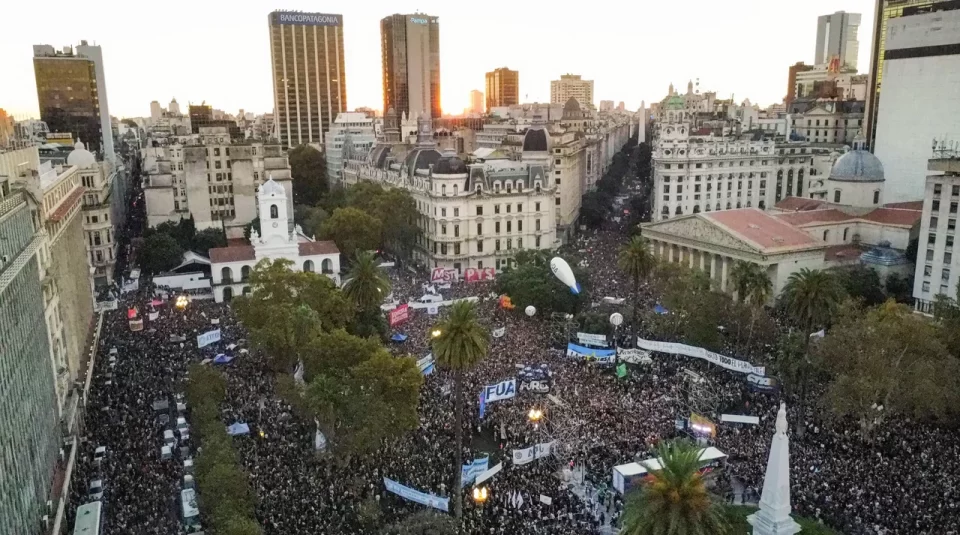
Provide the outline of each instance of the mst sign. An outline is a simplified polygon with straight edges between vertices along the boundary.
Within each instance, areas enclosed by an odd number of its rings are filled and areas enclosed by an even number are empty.
[[[277,11],[272,13],[273,21],[276,24],[302,25],[317,26],[342,26],[342,15],[336,14],[313,13],[297,12]]]

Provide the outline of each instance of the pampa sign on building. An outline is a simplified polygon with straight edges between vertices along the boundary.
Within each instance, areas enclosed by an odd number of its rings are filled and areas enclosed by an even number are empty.
[[[315,26],[342,26],[342,15],[335,14],[278,11],[272,13],[273,21],[276,24],[300,25]]]

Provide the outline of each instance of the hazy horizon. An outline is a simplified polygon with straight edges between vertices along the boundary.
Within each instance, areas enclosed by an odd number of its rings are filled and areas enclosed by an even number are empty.
[[[602,100],[624,101],[629,110],[663,98],[671,81],[681,93],[689,80],[700,80],[700,89],[766,106],[781,101],[786,92],[787,68],[798,61],[813,62],[817,17],[842,10],[861,14],[859,72],[868,70],[875,3],[871,0],[813,0],[782,9],[779,4],[758,0],[733,0],[723,3],[696,0],[682,6],[665,2],[646,6],[601,0],[590,4],[590,10],[543,10],[539,5],[491,0],[475,7],[431,0],[387,2],[378,0],[342,7],[299,0],[253,7],[214,1],[201,3],[173,0],[160,8],[147,9],[114,0],[105,0],[92,9],[89,4],[50,0],[41,9],[33,4],[10,4],[0,10],[12,24],[0,33],[0,71],[9,75],[0,95],[0,107],[18,118],[39,117],[31,47],[36,44],[75,45],[83,39],[103,47],[109,112],[116,117],[146,117],[153,99],[165,107],[174,96],[182,106],[203,101],[234,115],[240,108],[257,113],[273,111],[267,16],[273,10],[296,10],[339,14],[343,16],[348,108],[382,108],[382,93],[379,20],[389,14],[422,12],[440,18],[441,52],[441,98],[444,114],[459,114],[468,106],[471,89],[484,90],[484,73],[503,66],[520,71],[521,102],[549,102],[549,82],[567,72],[595,81],[595,104]]]

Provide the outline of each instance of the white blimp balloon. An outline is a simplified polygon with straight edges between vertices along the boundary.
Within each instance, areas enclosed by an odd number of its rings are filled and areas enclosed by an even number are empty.
[[[525,308],[525,311],[526,315],[531,317],[535,315],[536,313],[536,308],[532,305],[530,305]]]
[[[566,261],[559,257],[554,257],[550,262],[550,268],[554,275],[563,283],[570,288],[572,293],[579,295],[580,291],[580,287],[576,280],[574,275],[570,267]]]

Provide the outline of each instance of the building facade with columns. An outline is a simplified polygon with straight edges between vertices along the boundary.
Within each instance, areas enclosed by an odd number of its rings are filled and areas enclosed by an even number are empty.
[[[717,212],[691,214],[664,221],[642,224],[642,235],[650,241],[652,251],[659,260],[675,263],[705,272],[717,288],[726,292],[735,291],[729,275],[734,263],[740,260],[763,266],[773,285],[772,300],[780,293],[791,275],[804,268],[818,269],[823,267],[827,244],[759,209],[752,208]]]

